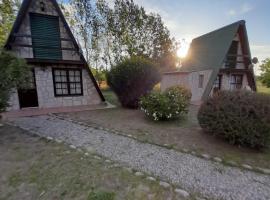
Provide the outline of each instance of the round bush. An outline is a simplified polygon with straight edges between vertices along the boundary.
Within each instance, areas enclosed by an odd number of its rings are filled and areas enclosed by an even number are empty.
[[[112,68],[111,70],[107,75],[107,80],[108,84],[118,97],[123,107],[132,108],[138,108],[138,105],[140,97],[150,92],[153,88],[160,80],[160,74],[158,69],[155,64],[147,59],[140,57],[134,57],[125,60]]]
[[[228,91],[223,91],[212,97],[203,104],[200,109],[198,115],[198,119],[201,126],[205,131],[213,135],[219,136],[225,139],[231,143],[255,148],[262,148],[269,145],[270,135],[270,96],[244,91],[236,91],[232,92]]]
[[[141,108],[145,113],[147,116],[156,121],[165,120],[169,120],[176,119],[180,117],[188,112],[188,107],[191,96],[191,93],[187,90],[181,87],[174,87],[167,89],[164,93],[158,92],[152,92],[149,94],[141,98],[141,103],[140,101]]]

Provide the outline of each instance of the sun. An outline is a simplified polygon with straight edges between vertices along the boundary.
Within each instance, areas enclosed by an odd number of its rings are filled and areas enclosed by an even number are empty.
[[[189,44],[185,43],[183,43],[182,45],[181,43],[181,47],[177,50],[177,56],[181,58],[182,58],[186,57],[189,49]]]

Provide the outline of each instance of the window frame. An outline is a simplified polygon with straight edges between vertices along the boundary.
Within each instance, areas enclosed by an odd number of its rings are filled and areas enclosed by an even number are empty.
[[[71,97],[82,96],[84,95],[83,90],[83,82],[82,73],[82,69],[74,68],[52,68],[53,83],[54,87],[54,96],[57,97]],[[57,83],[62,84],[60,83],[65,83],[67,84],[67,88],[68,94],[57,94],[56,89],[57,89],[56,86]],[[56,70],[65,71],[66,73],[66,82],[62,82],[56,81],[55,71],[58,71]],[[71,71],[75,71],[73,72],[79,71],[80,75],[80,82],[75,81],[70,81],[70,77],[69,72]],[[71,89],[70,85],[73,84],[80,84],[81,90],[81,92],[77,94],[73,94],[71,93]]]
[[[230,81],[230,86],[231,90],[241,90],[243,85],[243,74],[231,74]],[[237,78],[232,79],[234,78],[232,77],[240,77],[241,79],[241,83],[240,83],[237,82]],[[237,85],[240,85],[241,84],[241,87],[239,88],[237,88]],[[234,79],[235,82],[233,82]]]
[[[198,88],[203,88],[204,86],[204,74],[199,74],[198,84]]]
[[[221,90],[222,82],[222,78],[224,77],[220,74],[219,74],[216,79],[214,83],[214,89],[215,88],[218,88],[218,90]],[[217,86],[216,82],[217,84],[217,80],[218,82],[218,87],[215,87],[216,86]]]
[[[35,59],[56,60],[63,60],[62,44],[61,39],[60,20],[59,16],[50,15],[41,13],[29,12],[29,22],[30,26],[31,38],[32,48],[33,56]],[[33,17],[35,16],[47,18],[53,19],[57,21],[57,31],[59,35],[59,49],[57,48],[53,48],[47,45],[43,46],[35,46],[35,44],[33,40],[34,38],[32,30],[31,17]],[[38,56],[37,55],[36,51],[38,48],[49,51],[52,49],[59,50],[59,58],[55,59],[54,57],[53,59],[47,58],[42,58]]]
[[[240,43],[239,41],[234,41],[236,40],[232,41],[230,48],[228,52],[225,64],[225,68],[233,68],[233,69],[237,67],[237,59],[238,61],[237,55]],[[236,51],[236,52],[233,51],[237,50]]]

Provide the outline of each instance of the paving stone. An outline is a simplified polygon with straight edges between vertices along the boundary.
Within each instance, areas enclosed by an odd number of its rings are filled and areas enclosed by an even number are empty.
[[[232,161],[227,161],[227,165],[228,164],[232,166],[238,166],[236,162]]]
[[[146,179],[150,181],[155,181],[157,180],[153,177],[147,177]]]
[[[263,173],[268,174],[270,174],[270,169],[260,168],[259,167],[257,168],[256,169]]]
[[[242,165],[241,166],[245,169],[252,170],[253,169],[250,165],[244,164]]]
[[[212,157],[208,154],[201,154],[202,157],[206,159],[210,159]]]
[[[51,137],[46,137],[47,140],[53,140],[53,138]]]
[[[125,170],[131,173],[133,172],[132,168],[126,167],[124,167]]]
[[[86,150],[90,153],[94,154],[96,152],[94,148],[92,147],[88,147],[90,146],[86,147]]]
[[[62,141],[58,139],[55,140],[55,141],[60,144],[61,142],[62,144]]]
[[[78,148],[77,151],[81,153],[82,151],[83,153],[82,149]]]
[[[136,171],[135,176],[143,176],[145,175],[141,172],[137,172]]]
[[[185,153],[188,153],[189,151],[189,150],[184,148],[181,150]]]
[[[175,192],[179,195],[184,198],[188,198],[190,196],[188,192],[184,190],[180,189],[175,189]]]
[[[73,145],[70,145],[71,150],[72,149],[76,149],[77,147]]]
[[[102,160],[100,159],[102,158],[96,155],[93,157],[98,160]]]
[[[205,199],[200,197],[196,197],[195,200],[207,200]]]
[[[160,181],[159,184],[161,186],[165,188],[169,188],[170,186],[170,184],[169,183]]]
[[[214,157],[213,160],[217,162],[222,162],[222,159],[218,157]]]

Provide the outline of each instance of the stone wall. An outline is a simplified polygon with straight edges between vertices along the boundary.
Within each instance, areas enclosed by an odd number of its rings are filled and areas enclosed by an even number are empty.
[[[52,67],[36,67],[35,69],[36,79],[37,91],[38,93],[39,107],[42,108],[58,107],[86,105],[92,105],[101,103],[101,100],[92,81],[89,76],[87,70],[85,69],[82,70],[83,88],[83,96],[63,97],[55,97],[54,94],[54,90],[52,72]]]
[[[36,88],[37,88],[39,108],[67,107],[70,106],[94,105],[101,103],[101,99],[86,69],[82,69],[83,91],[83,96],[63,97],[55,97],[54,93],[54,89],[52,73],[52,67],[67,67],[65,66],[38,67],[38,65],[35,69]],[[11,93],[9,102],[10,106],[7,110],[10,111],[19,110],[20,108],[19,100],[17,90],[14,89]]]

